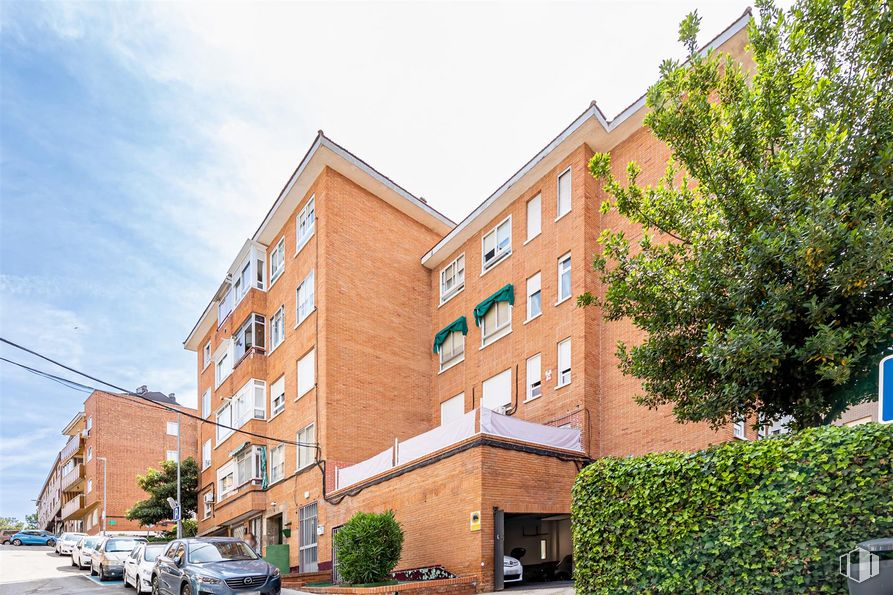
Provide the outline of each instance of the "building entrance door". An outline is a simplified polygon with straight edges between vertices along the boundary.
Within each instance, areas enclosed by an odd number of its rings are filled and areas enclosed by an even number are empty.
[[[316,572],[318,568],[317,533],[317,504],[316,503],[302,507],[299,514],[300,524],[300,545],[299,550],[300,572]]]

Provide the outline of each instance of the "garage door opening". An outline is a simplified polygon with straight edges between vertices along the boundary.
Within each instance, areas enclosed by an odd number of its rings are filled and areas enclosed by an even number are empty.
[[[569,514],[514,514],[508,512],[504,513],[504,555],[508,557],[504,567],[504,588],[511,588],[515,585],[522,584],[571,581],[573,576],[571,524]],[[513,563],[512,558],[520,562],[521,573],[514,572],[518,566]]]

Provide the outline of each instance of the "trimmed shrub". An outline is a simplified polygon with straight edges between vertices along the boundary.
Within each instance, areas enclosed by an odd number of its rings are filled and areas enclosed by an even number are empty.
[[[401,555],[404,537],[402,528],[395,518],[393,511],[389,511],[380,514],[358,512],[343,526],[339,529],[334,538],[338,563],[338,570],[344,582],[354,584],[376,583],[389,579],[388,574],[396,565]]]
[[[846,579],[838,574],[839,556],[866,539],[893,535],[893,426],[866,424],[852,428],[827,426],[755,442],[734,441],[694,453],[660,453],[637,457],[600,459],[582,471],[575,482],[572,507],[576,589],[581,593],[846,593]]]

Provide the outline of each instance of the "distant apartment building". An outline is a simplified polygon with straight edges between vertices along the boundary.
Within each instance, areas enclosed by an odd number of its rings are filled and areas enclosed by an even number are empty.
[[[177,460],[177,433],[182,432],[180,449],[183,461],[190,456],[197,460],[197,421],[180,415],[179,427],[177,413],[166,410],[161,405],[194,414],[195,410],[180,406],[174,397],[141,388],[137,390],[140,397],[94,391],[61,432],[70,438],[61,451],[40,496],[38,510],[41,527],[49,530],[85,532],[98,535],[103,529],[103,510],[107,511],[105,529],[109,534],[144,532],[149,529],[126,519],[126,511],[138,501],[147,498],[147,494],[138,486],[136,478],[152,467],[158,468],[163,460]]]
[[[602,228],[635,228],[615,213],[599,212],[604,193],[586,169],[594,152],[609,151],[619,172],[632,159],[642,167],[640,181],[657,180],[663,173],[669,151],[643,126],[644,100],[638,100],[609,123],[594,103],[458,225],[321,133],[232,265],[184,344],[196,354],[201,417],[256,435],[251,436],[208,423],[199,427],[201,462],[199,529],[200,535],[258,535],[263,546],[288,543],[294,571],[338,575],[332,536],[355,512],[394,509],[406,535],[400,570],[440,564],[456,574],[476,576],[480,590],[502,587],[502,553],[525,551],[522,563],[558,562],[571,554],[569,511],[572,481],[583,464],[598,457],[700,447],[735,438],[755,438],[749,428],[676,423],[669,407],[651,411],[633,403],[639,384],[619,371],[614,353],[617,340],[635,341],[643,336],[628,322],[606,322],[597,308],[576,308],[574,297],[584,292],[605,293],[590,263]],[[743,58],[748,12],[710,44]]]

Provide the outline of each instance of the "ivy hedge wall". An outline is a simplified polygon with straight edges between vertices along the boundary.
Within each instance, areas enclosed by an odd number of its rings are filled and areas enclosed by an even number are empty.
[[[838,557],[863,540],[893,535],[893,425],[866,424],[851,428],[829,426],[753,442],[735,441],[693,453],[672,452],[625,458],[603,458],[583,469],[573,488],[573,535],[577,593],[847,593],[846,579],[838,574]]]

